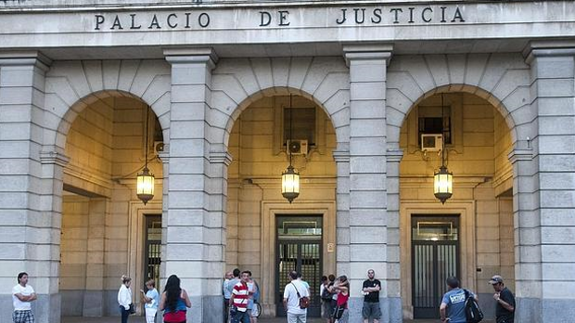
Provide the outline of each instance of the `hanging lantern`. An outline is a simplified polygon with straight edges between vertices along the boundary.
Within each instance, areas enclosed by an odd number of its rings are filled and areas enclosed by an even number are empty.
[[[290,203],[299,196],[300,188],[299,181],[300,177],[298,172],[295,171],[292,165],[289,165],[286,171],[282,173],[282,193],[283,197],[287,199]]]
[[[137,174],[137,197],[145,204],[154,197],[154,183],[155,179],[154,175],[150,173],[148,168],[146,166],[141,173]]]
[[[142,172],[137,175],[137,185],[136,189],[137,197],[146,205],[148,201],[154,197],[154,186],[155,178],[153,174],[151,174],[147,166],[148,158],[148,131],[149,107],[146,107],[145,124],[145,133],[144,135],[145,139],[144,143],[145,157],[145,164]]]
[[[282,173],[282,193],[283,197],[287,199],[291,205],[294,199],[298,197],[300,192],[300,177],[299,173],[295,171],[294,167],[292,165],[292,152],[289,146],[292,136],[292,96],[290,93],[289,100],[289,108],[290,116],[289,135],[287,151],[289,157],[289,165],[286,170],[286,171]]]
[[[444,204],[446,200],[452,196],[453,188],[453,174],[449,172],[446,167],[442,165],[439,170],[439,171],[434,174],[434,196],[438,199]]]

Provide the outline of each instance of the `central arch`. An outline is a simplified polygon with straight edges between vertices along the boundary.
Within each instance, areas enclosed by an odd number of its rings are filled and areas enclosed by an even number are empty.
[[[231,139],[234,127],[240,123],[240,117],[260,102],[265,102],[290,95],[312,104],[320,109],[333,128],[333,146],[329,149],[346,149],[349,142],[349,73],[342,58],[338,57],[328,58],[292,58],[220,60],[212,75],[211,93],[212,97],[207,119],[210,124],[210,155],[231,154],[231,158],[237,158],[230,149],[236,144]],[[258,222],[264,213],[275,218],[266,224],[267,228],[254,231],[259,232],[256,244],[260,244],[263,239],[273,239],[269,232],[274,226],[276,216],[284,214],[320,214],[323,218],[328,219],[326,236],[335,247],[335,221],[336,213],[335,192],[337,173],[340,171],[331,160],[331,175],[322,178],[308,178],[309,182],[302,185],[316,188],[306,198],[302,194],[291,206],[280,194],[280,173],[287,165],[284,152],[274,158],[281,160],[279,169],[265,176],[238,182],[231,176],[235,161],[224,170],[222,184],[228,192],[224,204],[227,220],[225,226],[229,228],[229,222],[238,207],[237,196],[232,192],[240,185],[249,186],[244,192],[250,190],[258,190],[266,196],[256,208],[248,211],[258,214]],[[261,276],[261,268],[256,274],[264,280],[265,293],[268,293],[264,315],[275,315],[274,301],[275,297],[273,275]],[[313,165],[318,157],[322,160],[330,156],[329,151],[325,157],[311,156],[308,165]],[[230,231],[224,230],[224,242],[228,237]],[[275,241],[265,241],[269,247],[275,245]],[[274,263],[273,259],[265,259],[269,266]],[[335,256],[330,266],[335,270]],[[275,253],[274,248],[266,250],[273,251],[268,257]],[[274,271],[273,266],[265,271]],[[227,266],[226,271],[233,269]]]

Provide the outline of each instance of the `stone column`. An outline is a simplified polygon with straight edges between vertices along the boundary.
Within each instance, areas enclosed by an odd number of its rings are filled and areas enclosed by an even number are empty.
[[[516,322],[571,322],[575,316],[575,308],[571,305],[575,300],[575,230],[575,85],[575,47],[573,43],[551,42],[534,42],[528,50],[527,61],[531,67],[532,87],[532,106],[535,117],[536,136],[529,140],[527,148],[533,147],[533,161],[524,167],[519,160],[518,171],[519,175],[532,175],[517,185],[519,192],[531,191],[530,195],[519,196],[514,202],[518,204],[519,212],[515,218],[519,243],[516,253],[518,307],[519,311]]]
[[[54,149],[42,147],[43,137],[43,124],[44,78],[50,61],[37,52],[17,52],[0,54],[0,217],[3,223],[0,241],[0,273],[6,293],[1,296],[0,307],[1,322],[11,322],[12,304],[11,287],[15,285],[18,272],[27,271],[30,277],[29,283],[34,287],[38,295],[38,299],[33,305],[37,323],[60,322],[60,298],[58,291],[59,239],[61,212],[61,182],[54,181],[55,177],[61,179],[62,167],[67,160]]]
[[[193,305],[192,310],[188,312],[188,321],[208,323],[223,321],[223,306],[221,294],[221,280],[223,276],[223,254],[221,210],[217,212],[218,206],[211,205],[210,155],[209,126],[207,119],[211,97],[211,71],[215,67],[216,57],[211,49],[174,49],[165,51],[167,61],[172,65],[171,112],[169,149],[167,222],[166,227],[166,244],[164,257],[166,277],[174,273],[181,278],[182,286],[190,293]],[[211,211],[215,209],[216,215]]]
[[[390,307],[387,290],[388,266],[387,244],[388,240],[386,162],[386,108],[385,104],[386,78],[386,66],[391,56],[391,45],[351,45],[344,47],[345,57],[350,70],[350,122],[349,175],[349,255],[350,263],[349,276],[351,280],[350,318],[353,323],[361,320],[361,312],[363,297],[360,293],[363,280],[367,279],[367,270],[371,268],[375,270],[376,276],[383,284],[380,294],[382,312],[387,313],[380,322],[390,322],[390,317],[401,316],[401,311],[397,313],[389,313]],[[401,310],[401,306],[392,306]]]

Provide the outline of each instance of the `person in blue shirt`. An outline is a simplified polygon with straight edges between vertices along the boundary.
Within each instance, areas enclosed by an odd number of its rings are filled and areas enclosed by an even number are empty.
[[[229,300],[231,297],[231,292],[228,285],[229,285],[230,281],[233,277],[233,273],[228,271],[225,275],[222,288],[224,299],[224,323],[227,323],[229,319],[228,314],[229,316]]]
[[[251,276],[251,271],[250,274],[250,280],[248,283],[248,287],[250,296],[247,307],[250,318],[250,323],[257,323],[258,317],[260,315],[259,310],[257,303],[259,303],[260,295],[259,285],[257,283]]]
[[[145,295],[143,290],[140,290],[142,298],[142,302],[145,303],[146,321],[148,323],[154,323],[160,299],[158,291],[155,288],[155,282],[152,278],[146,282],[147,293],[146,291]]]
[[[460,288],[460,284],[459,280],[455,277],[449,277],[446,281],[448,290],[443,297],[442,302],[440,306],[440,316],[441,322],[458,323],[466,323],[467,321],[465,311],[465,301],[466,299],[464,290]],[[473,293],[469,292],[471,297],[476,297]]]

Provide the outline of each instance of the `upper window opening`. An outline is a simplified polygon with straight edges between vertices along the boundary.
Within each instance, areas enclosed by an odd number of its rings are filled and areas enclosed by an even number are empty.
[[[418,134],[418,138],[421,138],[421,134],[442,134],[444,139],[444,144],[452,144],[451,117],[451,108],[449,107],[428,107],[419,107]]]
[[[316,142],[315,134],[316,130],[316,107],[308,108],[293,108],[283,107],[283,145],[286,146],[287,142],[290,138],[293,140],[307,140],[310,146],[314,146]],[[290,114],[293,119],[291,123],[291,137],[290,134]]]

